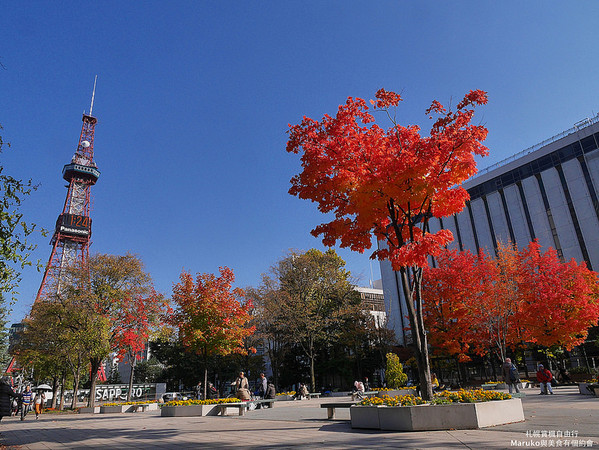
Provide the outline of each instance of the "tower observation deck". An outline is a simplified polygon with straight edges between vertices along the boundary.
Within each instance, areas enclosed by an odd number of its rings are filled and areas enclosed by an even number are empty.
[[[97,119],[91,115],[93,100],[89,115],[84,113],[82,119],[83,123],[77,149],[72,158],[70,163],[65,165],[62,172],[63,177],[68,183],[68,189],[62,212],[59,214],[51,241],[52,249],[42,282],[35,300],[50,300],[60,294],[69,277],[67,269],[78,264],[85,266],[89,256],[89,247],[91,243],[91,228],[92,222],[90,217],[91,203],[91,188],[98,180],[100,173],[94,161],[94,133]]]

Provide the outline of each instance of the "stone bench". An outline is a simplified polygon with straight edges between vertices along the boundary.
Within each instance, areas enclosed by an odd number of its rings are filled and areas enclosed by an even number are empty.
[[[215,405],[216,411],[217,411],[216,415],[220,415],[225,416],[227,408],[237,408],[240,416],[243,416],[251,404],[260,405],[271,408],[274,407],[275,399],[260,399],[262,400],[246,401],[243,402],[225,403]]]
[[[313,393],[309,393],[308,395],[308,399],[315,398],[320,398],[321,394],[320,392],[317,392]]]
[[[135,405],[133,409],[132,408],[132,412],[143,412],[150,411],[150,404],[138,404],[140,405]]]
[[[337,403],[324,403],[320,405],[321,408],[325,408],[327,409],[327,413],[328,419],[334,419],[335,409],[340,408],[349,408],[357,404],[357,402],[341,402]]]
[[[239,412],[239,416],[243,416],[244,415],[247,408],[249,402],[236,402],[232,403],[224,403],[215,405],[215,408],[217,408],[217,415],[219,414],[223,416],[226,415],[226,410],[229,408],[238,408]]]
[[[367,398],[376,397],[379,393],[379,391],[367,391],[359,393],[357,391],[347,394],[352,397],[352,401],[356,399],[357,398]]]
[[[264,407],[273,408],[276,400],[274,399],[263,399],[259,400],[256,400],[250,403],[255,403],[258,405],[256,406],[261,405]]]

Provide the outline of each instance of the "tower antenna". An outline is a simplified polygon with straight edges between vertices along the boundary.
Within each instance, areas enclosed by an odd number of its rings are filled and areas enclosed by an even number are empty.
[[[91,101],[90,110],[90,111],[89,115],[92,116],[93,106],[95,93],[97,78],[97,74],[95,77],[94,84]]]

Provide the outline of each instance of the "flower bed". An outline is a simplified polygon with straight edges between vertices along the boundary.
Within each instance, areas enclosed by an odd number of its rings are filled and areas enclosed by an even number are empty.
[[[141,406],[145,410],[158,410],[158,404],[155,400],[153,401],[141,401],[121,402],[105,403],[99,407],[99,413],[105,414],[108,413],[119,413],[132,412],[137,411]],[[86,408],[84,412],[92,412],[97,412],[95,408],[91,411],[91,408]]]
[[[140,401],[120,402],[105,403],[101,406],[114,406],[133,405],[144,405],[148,404],[157,403],[157,401],[156,400],[153,400],[149,401]]]
[[[195,416],[216,415],[217,409],[214,405],[235,403],[242,402],[236,398],[229,398],[225,399],[192,400],[176,401],[166,402],[161,408],[161,417],[186,417]]]
[[[292,400],[296,393],[295,391],[289,391],[287,392],[277,393],[275,397],[275,400],[280,401]]]
[[[432,402],[426,402],[419,397],[409,396],[401,396],[391,397],[387,396],[365,399],[357,405],[350,408],[351,423],[353,428],[365,428],[398,431],[413,431],[459,429],[473,429],[502,424],[523,421],[524,417],[521,400],[504,393],[479,389],[470,391],[444,392],[435,396]]]

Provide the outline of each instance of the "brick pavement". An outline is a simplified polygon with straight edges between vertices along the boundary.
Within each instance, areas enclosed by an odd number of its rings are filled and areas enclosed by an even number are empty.
[[[332,400],[324,398],[298,402],[280,402],[272,409],[249,411],[246,416],[170,418],[159,416],[159,412],[96,415],[56,414],[43,414],[38,421],[32,415],[23,422],[14,417],[4,418],[0,424],[0,443],[9,448],[33,449],[98,448],[156,448],[160,449],[207,448],[383,448],[512,448],[514,443],[534,442],[528,448],[539,448],[543,438],[548,442],[553,438],[527,437],[527,431],[566,432],[576,431],[578,436],[570,438],[570,447],[573,440],[591,442],[593,447],[599,448],[599,398],[579,395],[576,388],[559,387],[554,396],[538,396],[536,390],[525,390],[529,395],[523,398],[526,422],[475,430],[462,430],[401,433],[350,429],[348,410],[341,410],[337,416],[342,420],[326,421],[326,411],[318,405]]]

